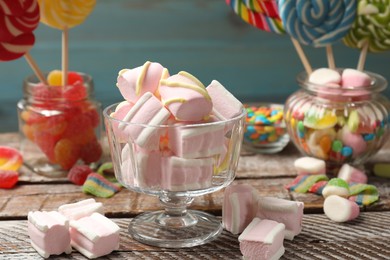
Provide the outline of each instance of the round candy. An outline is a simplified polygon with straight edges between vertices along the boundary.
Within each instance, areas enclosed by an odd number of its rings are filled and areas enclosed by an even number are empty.
[[[266,0],[267,4],[261,2],[264,2],[259,0],[256,1],[262,4],[256,5],[260,11],[253,10],[246,5],[249,1],[247,0],[226,0],[226,2],[242,20],[261,30],[283,34],[284,32],[282,22],[278,14],[278,10],[277,8],[276,1],[267,1]]]
[[[74,0],[70,1],[60,0],[52,1],[54,0],[38,0],[40,7],[41,22],[51,27],[62,30],[65,28],[71,28],[78,25],[82,23],[91,12],[96,4],[96,0]]]
[[[279,0],[278,4],[279,8],[279,12],[285,31],[300,42],[307,45],[312,45],[317,47],[331,44],[343,38],[349,31],[354,21],[356,14],[357,1],[347,0]]]
[[[390,49],[390,0],[384,0],[380,1],[376,0],[360,0],[358,7],[358,14],[351,29],[348,34],[344,37],[343,42],[349,47],[361,49],[368,41],[368,51],[375,52],[385,51]]]
[[[23,162],[22,156],[19,151],[10,147],[4,146],[0,146],[0,170],[17,171],[21,166]]]
[[[14,38],[21,35],[26,33],[30,33],[35,30],[39,23],[40,17],[39,12],[39,8],[38,4],[36,0],[2,0],[0,6],[0,42],[6,42],[10,41]]]

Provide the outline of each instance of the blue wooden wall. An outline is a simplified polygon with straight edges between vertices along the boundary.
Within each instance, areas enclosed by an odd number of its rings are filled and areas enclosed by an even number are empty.
[[[91,74],[95,80],[96,98],[105,105],[122,100],[115,86],[118,71],[123,68],[131,68],[141,65],[147,60],[160,62],[173,73],[184,70],[193,74],[206,84],[216,78],[242,101],[265,101],[284,102],[289,95],[298,89],[295,80],[295,75],[304,69],[288,37],[264,32],[247,25],[231,12],[224,0],[97,0],[96,8],[84,24],[70,30],[70,69],[81,71]],[[32,72],[23,58],[18,60],[0,64],[0,132],[17,131],[16,102],[22,97],[22,79]],[[36,43],[31,53],[42,70],[60,69],[61,59],[60,32],[41,24],[36,31]],[[390,80],[390,51],[378,54],[369,54],[365,69],[381,74]],[[359,54],[358,50],[345,47],[341,42],[334,46],[337,67],[356,67]],[[313,67],[326,67],[325,50],[308,47],[303,47]],[[386,89],[385,94],[390,98],[390,90]]]

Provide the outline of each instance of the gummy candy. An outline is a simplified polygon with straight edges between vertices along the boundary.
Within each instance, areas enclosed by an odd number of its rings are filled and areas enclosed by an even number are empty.
[[[54,150],[54,154],[56,162],[60,165],[63,169],[68,170],[76,163],[79,157],[79,150],[80,148],[70,140],[68,139],[60,139],[56,144]]]
[[[15,185],[18,181],[18,174],[16,171],[10,170],[0,170],[0,188],[10,189],[11,188],[15,186]]]
[[[22,156],[19,152],[19,151],[13,148],[5,146],[0,146],[0,170],[4,170],[17,171],[21,166],[23,162]]]
[[[50,72],[47,77],[48,84],[51,86],[61,86],[62,84],[62,71],[58,70],[54,70]],[[76,83],[77,82],[83,82],[83,78],[82,77],[79,73],[70,71],[69,73],[68,71],[68,85],[72,85]]]
[[[95,139],[88,143],[88,144],[81,146],[80,155],[81,159],[87,164],[98,161],[100,158],[102,154],[102,150],[101,146],[97,140]]]
[[[85,165],[74,165],[70,170],[67,176],[70,181],[75,184],[80,186],[83,185],[88,176],[92,171],[92,170],[89,166]]]

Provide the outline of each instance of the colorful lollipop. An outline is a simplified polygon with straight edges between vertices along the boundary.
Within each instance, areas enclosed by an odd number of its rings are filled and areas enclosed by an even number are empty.
[[[282,22],[278,14],[278,11],[276,1],[267,1],[267,4],[263,4],[263,1],[258,0],[254,3],[250,4],[249,0],[225,0],[226,2],[242,20],[261,30],[270,32],[274,32],[280,34],[284,33]],[[251,6],[251,8],[247,6]]]
[[[44,82],[44,77],[36,64],[28,52],[33,46],[35,42],[35,38],[33,32],[38,26],[40,18],[39,7],[36,0],[0,0],[0,61],[8,61],[20,58],[20,57],[24,56],[39,79]]]
[[[358,66],[358,70],[363,70],[366,57],[368,51],[373,52],[378,52],[385,51],[390,49],[390,0],[361,0],[358,5],[358,14],[351,29],[347,35],[343,38],[343,42],[349,47],[362,49]]]
[[[40,6],[41,22],[49,26],[57,29],[62,30],[62,74],[63,72],[62,81],[62,85],[65,86],[67,85],[68,62],[68,29],[76,26],[82,23],[92,11],[96,3],[96,0],[74,0],[70,1],[68,0],[37,0]]]
[[[354,21],[356,14],[356,8],[357,4],[356,0],[279,0],[278,4],[280,16],[283,22],[286,32],[301,43],[317,47],[326,46],[327,50],[329,64],[331,68],[335,67],[332,53],[331,44],[343,38],[349,31]]]

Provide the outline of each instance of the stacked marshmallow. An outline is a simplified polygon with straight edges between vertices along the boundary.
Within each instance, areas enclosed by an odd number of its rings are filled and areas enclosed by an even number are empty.
[[[61,205],[57,211],[34,211],[28,213],[28,233],[33,247],[42,257],[47,258],[51,255],[59,255],[63,253],[70,254],[72,251],[72,247],[76,249],[82,254],[90,259],[100,257],[108,254],[119,247],[119,226],[102,214],[103,210],[102,203],[97,202],[93,199],[87,199],[76,203]]]
[[[121,102],[110,116],[118,120],[113,127],[115,136],[122,145],[121,162],[122,181],[125,185],[136,186],[146,189],[164,189],[172,191],[182,191],[200,189],[210,187],[213,175],[223,170],[226,155],[229,149],[228,140],[228,133],[231,129],[222,124],[215,124],[201,125],[205,123],[223,121],[234,118],[243,112],[243,105],[227,90],[218,81],[214,80],[206,87],[195,76],[183,71],[171,76],[169,71],[159,63],[147,61],[144,65],[133,69],[124,69],[120,71],[117,80],[117,86],[125,101]],[[137,174],[135,175],[130,158],[134,158],[137,163]],[[166,128],[152,127],[162,125],[179,126]]]
[[[267,197],[260,197],[255,189],[251,185],[245,184],[239,184],[230,186],[225,189],[222,211],[222,221],[225,229],[234,234],[239,234],[240,249],[245,259],[279,259],[284,253],[283,239],[293,240],[294,236],[298,235],[302,229],[302,221],[304,205],[302,202],[291,201],[277,198]]]

